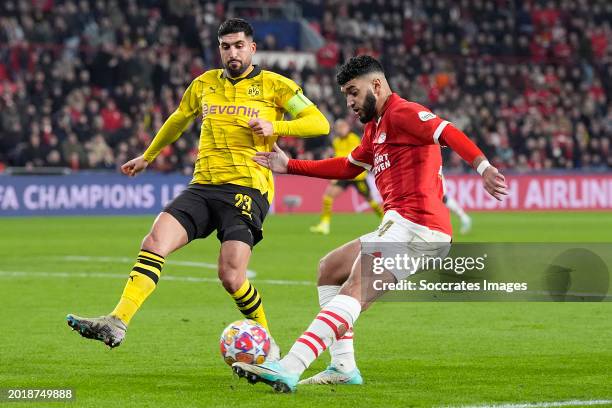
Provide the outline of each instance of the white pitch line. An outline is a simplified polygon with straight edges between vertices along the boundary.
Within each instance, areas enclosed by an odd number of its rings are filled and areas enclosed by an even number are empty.
[[[91,262],[124,263],[122,262],[131,263],[135,260],[127,257],[111,257],[73,256],[63,256],[58,259],[70,262]],[[178,261],[168,260],[164,263],[167,265],[173,265],[217,270],[218,268],[217,264],[203,262],[189,261]],[[247,268],[247,278],[252,279],[256,277],[256,272]]]
[[[612,404],[612,400],[572,400],[568,401],[549,402],[531,403],[516,403],[492,405],[476,405],[449,407],[447,408],[547,408],[560,407],[583,406],[592,406]],[[117,274],[93,272],[89,273],[79,272],[72,273],[62,272],[40,272],[8,271],[0,270],[0,277],[34,277],[57,278],[71,278],[78,277],[83,278],[124,279],[126,274]],[[172,281],[195,282],[218,283],[218,279],[186,276],[180,276],[164,275],[162,280]],[[314,282],[308,281],[270,280],[261,279],[256,282],[278,285],[299,286],[313,286]]]
[[[612,400],[571,400],[569,401],[560,401],[533,403],[514,403],[494,405],[481,405],[459,406],[453,408],[541,408],[562,407],[583,406],[612,405]]]
[[[100,278],[125,279],[128,274],[120,274],[96,272],[76,272],[72,273],[66,272],[37,272],[15,271],[10,271],[0,270],[0,277],[30,277],[53,278]],[[218,278],[212,278],[185,276],[176,276],[163,274],[160,280],[165,281],[194,282],[219,283]],[[274,285],[297,286],[313,286],[316,284],[312,281],[304,281],[255,279],[256,283],[261,283]]]

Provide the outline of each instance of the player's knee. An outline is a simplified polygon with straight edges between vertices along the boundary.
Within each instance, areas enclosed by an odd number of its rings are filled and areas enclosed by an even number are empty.
[[[238,276],[224,275],[220,275],[219,277],[223,286],[228,293],[234,293],[238,291],[242,285],[244,281],[244,277]]]
[[[225,260],[219,263],[218,276],[224,288],[230,293],[235,293],[241,287],[244,282],[245,277],[241,267],[237,262],[233,262],[230,258],[230,260]]]
[[[318,267],[317,284],[318,286],[327,285],[334,285],[338,284],[337,280],[334,276],[334,270],[331,259],[328,255],[320,259]]]
[[[325,284],[325,282],[322,283],[322,279],[324,282],[327,269],[327,262],[326,258],[328,257],[324,257],[319,260],[317,278],[317,283],[319,286],[323,284]]]
[[[142,248],[149,251],[153,252],[162,256],[167,256],[167,250],[164,245],[164,243],[161,236],[153,230],[145,236],[142,242]]]

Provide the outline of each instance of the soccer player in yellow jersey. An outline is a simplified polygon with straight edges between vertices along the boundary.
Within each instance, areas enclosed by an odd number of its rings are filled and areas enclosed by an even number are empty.
[[[272,172],[251,160],[256,152],[271,151],[278,136],[287,135],[307,137],[328,134],[329,124],[325,117],[292,80],[252,64],[252,58],[256,50],[251,24],[241,19],[230,19],[221,24],[218,31],[219,48],[223,69],[209,70],[195,79],[186,90],[178,108],[165,122],[144,154],[125,163],[121,169],[124,174],[133,176],[145,170],[164,147],[178,139],[186,127],[199,115],[202,119],[198,156],[190,185],[159,214],[142,243],[141,249],[118,304],[109,315],[96,318],[85,318],[73,315],[67,315],[68,324],[84,337],[100,340],[112,348],[121,344],[131,319],[156,286],[166,257],[192,240],[206,237],[215,231],[221,245],[218,263],[218,275],[225,290],[231,295],[242,314],[268,328],[260,294],[245,276],[252,249],[263,237],[262,225],[274,193]],[[278,355],[278,346],[273,346],[269,358]],[[286,113],[294,119],[284,121]]]
[[[322,210],[320,223],[310,228],[311,232],[327,235],[330,231],[330,226],[333,202],[339,195],[349,187],[353,186],[357,191],[361,195],[366,199],[375,213],[381,218],[383,214],[382,209],[376,200],[372,198],[371,192],[366,180],[367,172],[365,171],[352,180],[331,180],[324,193],[322,203]],[[351,131],[348,123],[342,119],[338,119],[334,125],[334,132],[335,136],[332,142],[334,153],[334,157],[347,157],[361,142],[360,138],[355,133]]]

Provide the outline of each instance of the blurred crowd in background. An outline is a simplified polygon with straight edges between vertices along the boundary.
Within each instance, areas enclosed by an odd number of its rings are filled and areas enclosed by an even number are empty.
[[[336,66],[355,54],[369,54],[381,59],[393,90],[407,99],[421,103],[466,132],[498,167],[518,171],[557,169],[609,170],[612,165],[610,142],[612,126],[612,2],[605,0],[512,1],[508,0],[309,0],[299,2],[306,20],[327,42],[316,54],[317,65],[298,68],[263,67],[293,78],[331,121],[345,117],[359,134],[361,125],[347,108],[333,77]],[[0,4],[0,166],[65,166],[74,169],[111,169],[142,153],[168,115],[175,109],[187,85],[204,70],[220,67],[216,31],[221,21],[228,17],[228,1],[166,0],[3,0]],[[198,121],[174,144],[165,149],[153,165],[157,170],[191,172],[197,152]],[[282,145],[296,158],[321,158],[329,155],[331,135],[305,140],[284,138]],[[445,165],[447,171],[467,169],[457,156],[446,152]],[[276,50],[276,39],[270,35],[259,41],[259,49]],[[257,6],[253,8],[247,19],[258,19]]]

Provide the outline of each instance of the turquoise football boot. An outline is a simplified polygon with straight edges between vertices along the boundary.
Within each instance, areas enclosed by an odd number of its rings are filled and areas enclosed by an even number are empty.
[[[282,367],[278,361],[268,361],[261,364],[256,365],[239,362],[234,363],[232,366],[233,371],[240,377],[245,377],[249,383],[254,384],[258,382],[262,382],[272,387],[277,392],[287,393],[294,392],[300,376],[286,372]]]

